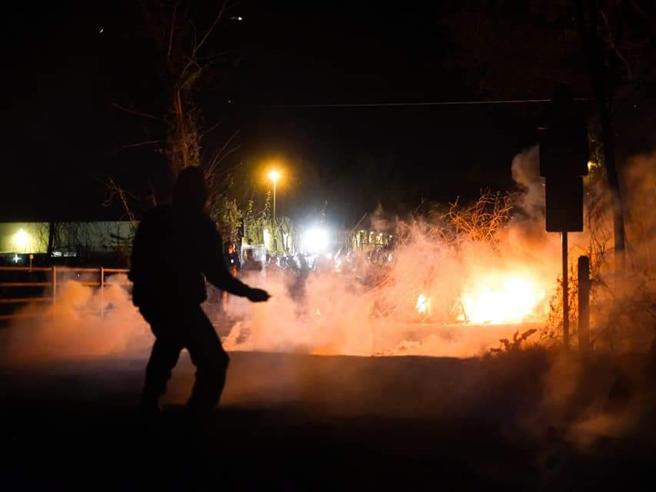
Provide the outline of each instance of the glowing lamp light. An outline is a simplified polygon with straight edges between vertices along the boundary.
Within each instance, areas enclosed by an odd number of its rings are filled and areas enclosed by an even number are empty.
[[[271,169],[267,174],[268,179],[273,183],[275,184],[280,180],[281,176],[281,175],[280,171],[276,169]]]
[[[30,242],[30,237],[28,233],[23,229],[19,229],[12,237],[12,241],[17,250],[21,252],[25,252]]]
[[[321,254],[327,252],[330,245],[330,236],[328,232],[325,228],[317,227],[313,227],[305,231],[302,238],[302,246],[304,251],[311,254]]]

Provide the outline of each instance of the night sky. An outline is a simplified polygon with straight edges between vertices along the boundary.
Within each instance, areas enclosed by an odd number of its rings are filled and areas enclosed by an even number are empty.
[[[280,190],[279,211],[297,218],[311,216],[325,207],[330,219],[347,226],[381,203],[388,212],[405,214],[421,203],[474,197],[481,188],[511,189],[510,162],[515,154],[533,144],[542,104],[457,106],[338,108],[281,107],[295,105],[548,98],[559,77],[572,84],[578,97],[590,95],[572,16],[550,19],[547,27],[563,34],[548,48],[540,37],[542,14],[516,7],[524,2],[439,2],[381,6],[367,2],[281,1],[233,3],[207,51],[230,51],[229,61],[211,72],[196,95],[205,128],[213,128],[203,139],[204,158],[209,157],[237,130],[239,148],[226,162],[240,182],[234,188],[240,199],[261,199],[266,189],[260,179],[262,164],[273,157],[284,161],[290,177]],[[0,196],[1,219],[120,218],[120,207],[103,207],[104,181],[110,176],[134,194],[137,213],[145,208],[142,198],[151,189],[166,189],[166,160],[154,144],[140,144],[165,138],[165,126],[160,122],[127,114],[118,105],[161,116],[166,109],[166,99],[158,75],[157,57],[145,32],[139,2],[109,2],[90,5],[63,2],[11,12],[4,16],[2,128]],[[216,11],[217,2],[196,2],[193,16],[201,31]],[[533,72],[545,64],[560,67],[557,75],[535,77]],[[471,40],[488,48],[472,55]],[[523,29],[513,40],[506,28]],[[550,56],[537,56],[538,50],[549,50]]]

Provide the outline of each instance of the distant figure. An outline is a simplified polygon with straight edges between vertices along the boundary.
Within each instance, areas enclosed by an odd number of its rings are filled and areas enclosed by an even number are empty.
[[[245,253],[245,258],[241,269],[245,272],[252,271],[262,271],[263,267],[261,262],[255,260],[254,253],[253,249],[247,249]]]
[[[236,277],[241,268],[241,262],[238,254],[235,248],[234,243],[228,242],[226,246],[226,258],[227,264],[231,274]]]
[[[146,370],[145,382],[140,404],[141,411],[147,416],[159,413],[159,399],[165,392],[167,383],[182,349],[186,348],[197,368],[196,379],[188,405],[191,414],[200,417],[209,416],[218,402],[223,389],[229,359],[213,326],[200,307],[206,298],[205,279],[218,288],[235,295],[248,298],[251,302],[264,302],[270,297],[265,290],[251,288],[235,278],[228,271],[221,237],[205,211],[207,192],[203,174],[197,167],[181,170],[174,188],[172,206],[159,206],[152,210],[139,225],[134,241],[129,279],[133,282],[133,301],[149,324],[156,338]]]
[[[297,301],[302,301],[305,296],[305,290],[306,282],[311,270],[310,266],[305,255],[301,254],[297,255],[298,261],[298,266],[295,272],[295,277],[291,285],[290,292],[291,298]]]
[[[226,245],[226,263],[229,271],[232,276],[237,277],[241,268],[241,261],[233,243],[229,241]],[[220,296],[220,307],[224,315],[228,315],[229,295],[228,291],[221,291]]]
[[[267,275],[274,275],[282,269],[279,263],[279,258],[275,255],[267,254],[266,265]]]
[[[299,270],[304,280],[306,279],[309,274],[310,270],[310,266],[305,255],[299,253],[298,258]]]

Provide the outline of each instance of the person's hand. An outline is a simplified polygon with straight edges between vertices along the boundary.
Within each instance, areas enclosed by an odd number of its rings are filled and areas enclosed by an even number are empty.
[[[251,302],[266,302],[270,297],[267,291],[262,289],[254,288],[249,293],[247,297]]]

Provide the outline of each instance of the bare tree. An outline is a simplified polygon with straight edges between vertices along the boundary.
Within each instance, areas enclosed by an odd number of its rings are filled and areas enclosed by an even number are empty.
[[[220,125],[217,124],[205,127],[198,98],[205,82],[219,75],[226,63],[235,59],[236,51],[216,49],[223,44],[221,27],[230,20],[226,16],[230,6],[228,0],[219,1],[211,11],[190,0],[143,0],[140,15],[144,32],[156,57],[156,78],[159,82],[165,98],[165,105],[156,110],[143,110],[128,104],[113,104],[116,108],[147,123],[164,124],[156,130],[162,135],[124,146],[123,149],[151,146],[167,157],[170,183],[183,168],[191,166],[203,166],[210,190],[210,214],[222,227],[225,219],[229,218],[228,237],[235,237],[235,225],[241,213],[235,199],[227,193],[232,180],[232,169],[227,165],[230,158],[238,148],[239,131],[233,132],[218,149],[203,153],[203,140]],[[119,200],[129,219],[133,220],[135,214],[129,205],[138,199],[110,178],[105,184],[108,191],[108,201]],[[143,197],[153,206],[157,203],[156,195],[151,185],[150,197]]]
[[[107,197],[102,206],[110,207],[114,200],[118,198],[123,208],[125,215],[132,224],[136,224],[136,218],[128,199],[135,199],[134,195],[127,191],[122,187],[117,184],[113,178],[108,178],[106,183],[107,193]]]
[[[656,21],[656,14],[639,0],[577,0],[577,16],[580,34],[585,48],[589,76],[594,94],[599,122],[602,160],[605,168],[609,187],[613,195],[614,246],[617,268],[623,267],[626,238],[624,222],[625,213],[619,175],[616,164],[615,133],[613,127],[614,106],[617,102],[627,98],[640,78],[647,76],[655,60],[651,48],[656,37],[656,30],[653,26]]]
[[[208,42],[224,19],[228,6],[228,1],[224,0],[206,25],[199,31],[192,17],[193,2],[180,0],[172,1],[159,1],[145,2],[143,9],[146,29],[149,36],[154,42],[160,56],[161,77],[167,93],[168,102],[166,151],[172,175],[176,175],[184,167],[201,165],[201,112],[194,99],[200,82],[207,74],[210,68],[230,57],[232,53],[228,51],[217,53],[208,49]]]

